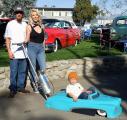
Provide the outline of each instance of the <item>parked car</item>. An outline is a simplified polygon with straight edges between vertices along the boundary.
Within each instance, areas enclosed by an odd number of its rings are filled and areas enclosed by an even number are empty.
[[[108,96],[109,95],[105,95],[101,92],[95,88],[95,92],[92,92],[94,93],[88,95],[88,98],[84,99],[78,99],[78,101],[77,102],[73,101],[74,100],[70,97],[68,97],[65,91],[66,90],[62,91],[61,91],[50,97],[46,100],[44,105],[45,105],[46,108],[51,109],[61,110],[66,111],[70,111],[74,109],[81,109],[85,111],[87,111],[87,110],[91,112],[92,113],[97,113],[101,116],[107,116],[109,118],[115,118],[119,116],[122,112],[121,102],[121,98]]]
[[[71,22],[64,20],[53,19],[51,22],[51,19],[49,23],[48,21],[45,25],[45,50],[47,51],[51,51],[56,52],[59,48],[63,48],[74,45],[76,46],[80,41],[80,30],[75,26],[73,22]]]
[[[3,46],[5,43],[4,35],[7,23],[13,19],[14,18],[0,18],[0,46]]]
[[[114,41],[118,41],[127,37],[127,16],[119,16],[115,18],[114,19],[111,25],[107,25],[101,29],[101,33],[103,31],[108,31],[108,33],[104,33],[110,35],[110,37],[109,35],[110,40]]]
[[[100,36],[100,42],[101,48],[108,48],[108,49],[112,47],[117,46],[123,49],[124,49],[124,45],[125,45],[127,44],[123,44],[127,42],[127,16],[119,16],[115,18],[114,19],[111,25],[107,26],[106,28],[102,28]]]
[[[125,37],[127,37],[127,16],[119,16],[115,18],[114,19],[110,27],[109,27],[111,34],[111,39],[114,40],[119,40]]]
[[[45,26],[47,26],[47,24],[59,21],[58,19],[45,18],[43,19],[42,20],[42,24]]]

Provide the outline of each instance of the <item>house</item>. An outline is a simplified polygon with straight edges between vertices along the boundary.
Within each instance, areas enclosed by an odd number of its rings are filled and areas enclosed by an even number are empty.
[[[35,7],[36,10],[37,8],[40,12],[43,18],[53,18],[62,19],[70,21],[73,21],[72,16],[73,12],[73,8],[62,8],[48,7]]]

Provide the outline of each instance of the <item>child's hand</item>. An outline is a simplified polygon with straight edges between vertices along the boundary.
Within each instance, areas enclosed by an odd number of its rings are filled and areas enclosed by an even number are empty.
[[[87,92],[87,89],[83,89],[82,92]]]
[[[88,90],[87,89],[86,93],[91,94],[93,92]]]
[[[73,97],[73,101],[77,102],[76,101],[79,99],[77,97]]]

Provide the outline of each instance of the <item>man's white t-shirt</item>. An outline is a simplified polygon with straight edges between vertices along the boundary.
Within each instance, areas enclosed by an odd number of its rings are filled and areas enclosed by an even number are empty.
[[[12,51],[14,54],[14,59],[24,59],[25,57],[23,50],[21,46],[17,45],[17,43],[23,43],[25,41],[26,37],[26,28],[27,24],[24,22],[22,22],[20,23],[15,20],[11,20],[13,21],[10,21],[7,25],[5,33],[5,38],[9,37],[11,41],[11,45],[10,47]]]
[[[77,84],[68,84],[66,88],[66,93],[71,93],[78,98],[80,94],[81,94],[84,89],[81,85],[80,83],[75,83]]]

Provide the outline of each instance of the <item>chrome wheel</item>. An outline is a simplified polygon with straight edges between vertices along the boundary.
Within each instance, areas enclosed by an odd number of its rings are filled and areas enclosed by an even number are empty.
[[[107,115],[105,111],[103,110],[97,110],[97,114],[104,117]]]
[[[54,46],[53,52],[56,52],[58,49],[58,41],[56,40],[55,39]]]
[[[76,40],[74,46],[77,46],[78,42],[78,40]]]

